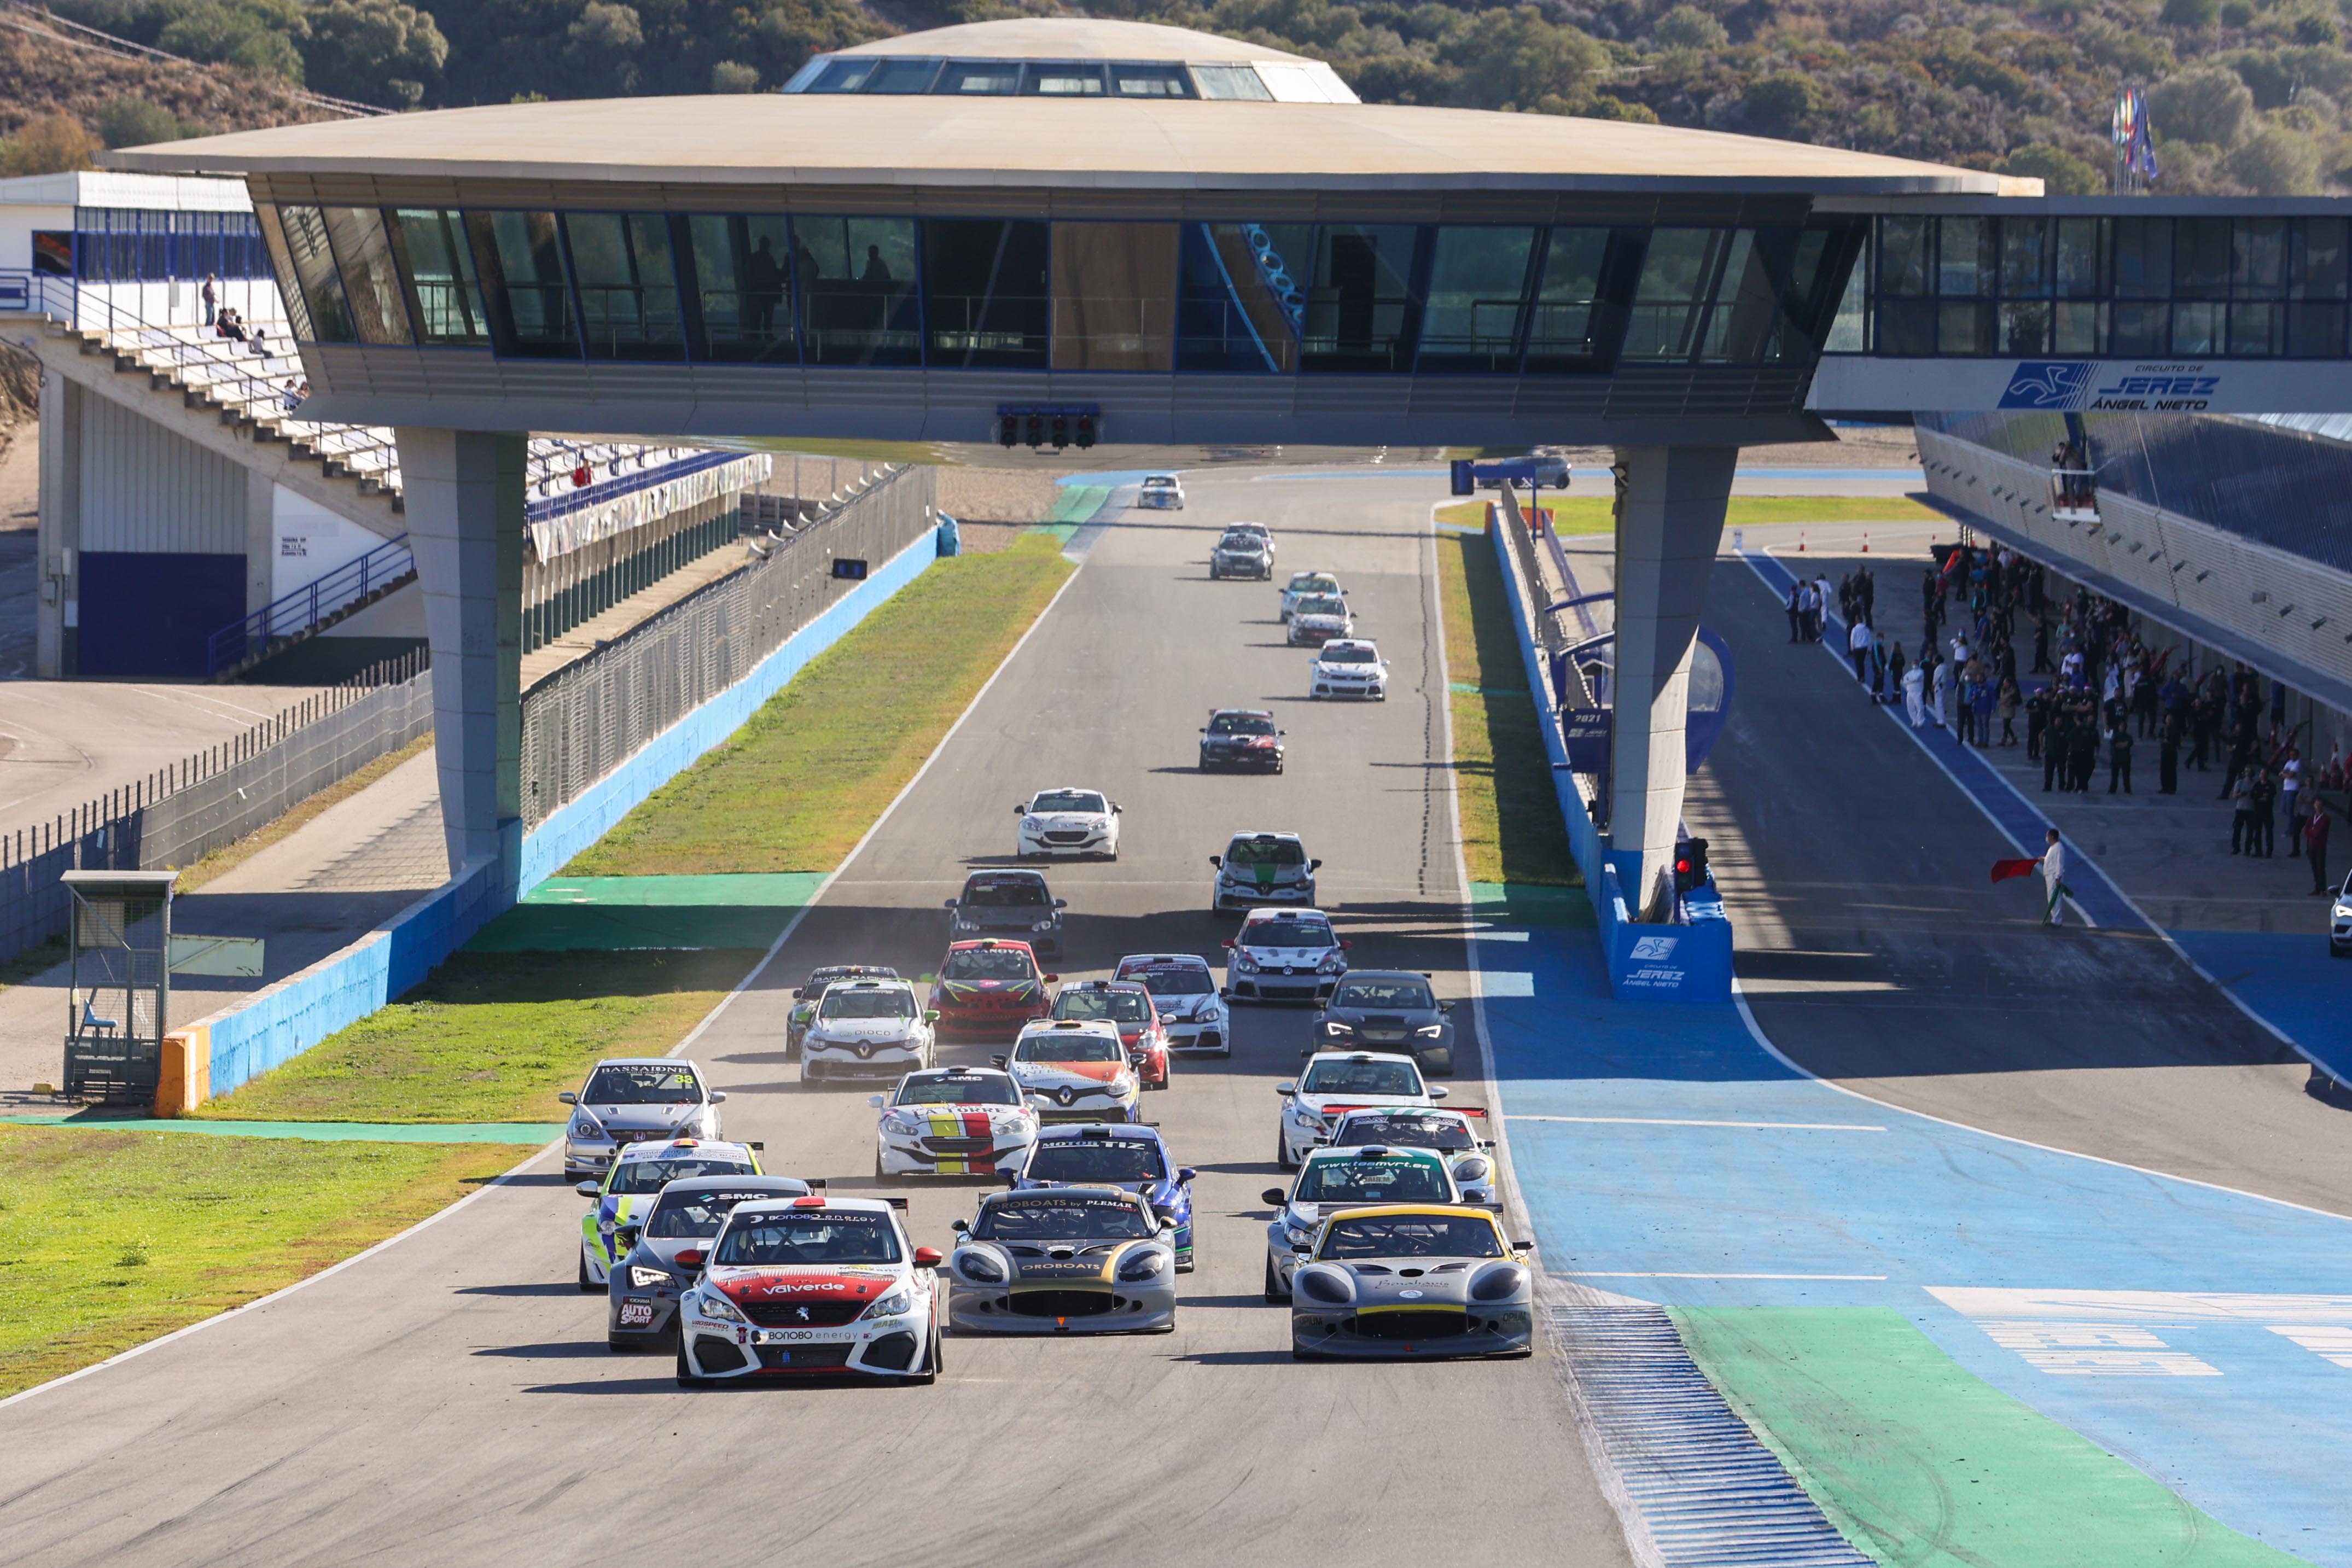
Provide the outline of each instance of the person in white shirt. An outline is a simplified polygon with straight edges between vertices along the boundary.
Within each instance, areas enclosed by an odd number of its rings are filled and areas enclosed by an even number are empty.
[[[1833,590],[1826,575],[1822,574],[1815,578],[1813,585],[1816,595],[1817,614],[1816,622],[1816,641],[1820,640],[1825,627],[1829,607],[1835,603]]]
[[[2300,789],[2302,768],[2297,748],[2290,747],[2279,769],[2279,804],[2289,827],[2291,857],[2301,854],[2303,826]]]
[[[1923,667],[1916,663],[1905,671],[1902,682],[1904,702],[1910,724],[1916,730],[1925,727],[1927,717],[1924,694],[1925,677]]]
[[[2045,887],[2046,903],[2044,924],[2054,926],[2063,925],[2063,898],[2067,890],[2063,882],[2065,855],[2058,831],[2053,828],[2046,830],[2046,849],[2041,862],[2041,870]]]
[[[1867,665],[1873,640],[1873,631],[1861,617],[1857,616],[1848,633],[1849,651],[1858,684],[1867,685]]]

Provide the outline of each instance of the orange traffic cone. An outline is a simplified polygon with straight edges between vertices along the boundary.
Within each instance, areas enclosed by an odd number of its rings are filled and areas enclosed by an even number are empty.
[[[1799,550],[1800,553],[1804,553],[1806,549],[1804,533],[1801,529]]]
[[[1865,530],[1862,537],[1861,553],[1869,553],[1868,537]]]

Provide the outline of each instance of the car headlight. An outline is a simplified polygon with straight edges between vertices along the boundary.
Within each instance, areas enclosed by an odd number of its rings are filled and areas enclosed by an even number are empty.
[[[1444,1033],[1444,1026],[1440,1024],[1417,1028],[1414,1032],[1416,1038],[1435,1040],[1442,1037]]]
[[[1456,1166],[1454,1173],[1457,1180],[1465,1182],[1484,1181],[1492,1174],[1492,1163],[1483,1158],[1475,1157],[1463,1160]]]
[[[1328,974],[1337,974],[1344,971],[1347,967],[1346,960],[1343,955],[1335,951],[1318,964],[1318,972]]]
[[[696,1308],[702,1316],[712,1319],[740,1322],[744,1322],[742,1314],[730,1302],[716,1292],[705,1290],[695,1292]]]
[[[898,1315],[908,1311],[912,1303],[912,1292],[908,1287],[901,1285],[871,1304],[862,1315],[869,1319],[887,1318]]]
[[[1312,1225],[1303,1224],[1286,1215],[1283,1225],[1286,1242],[1295,1249],[1311,1239],[1315,1228]]]
[[[1024,816],[1021,825],[1025,830],[1033,831],[1040,831],[1041,825],[1038,819],[1034,816]]]
[[[2336,918],[2352,918],[2352,905],[2339,903],[2334,906],[2333,914]]]
[[[1261,968],[1261,965],[1245,952],[1237,951],[1234,957],[1234,967],[1239,973],[1258,973]]]
[[[572,1138],[586,1140],[597,1140],[604,1137],[604,1129],[592,1117],[583,1112],[575,1115],[569,1131]]]
[[[1336,1021],[1326,1021],[1322,1027],[1322,1030],[1327,1037],[1334,1039],[1351,1039],[1355,1031],[1352,1026]]]
[[[971,916],[965,914],[959,913],[955,919],[954,924],[957,929],[977,929],[977,921]]]
[[[1155,1249],[1141,1251],[1123,1261],[1117,1270],[1117,1279],[1125,1282],[1142,1282],[1159,1276],[1165,1269],[1168,1254]]]
[[[1051,931],[1054,926],[1054,922],[1050,920],[1034,921],[1029,929],[1034,933],[1042,933]]]
[[[650,1289],[673,1283],[673,1277],[667,1270],[634,1265],[630,1268],[630,1284],[636,1289]]]
[[[883,1120],[884,1130],[903,1134],[918,1134],[922,1129],[922,1119],[918,1113],[903,1108],[896,1108],[885,1113]]]
[[[1528,1276],[1524,1268],[1516,1264],[1503,1264],[1486,1269],[1473,1281],[1468,1293],[1472,1300],[1485,1302],[1508,1300],[1525,1289]]]
[[[1003,1283],[1005,1279],[1005,1272],[993,1258],[985,1253],[974,1251],[964,1254],[956,1260],[955,1269],[964,1279],[976,1283],[988,1284]]]

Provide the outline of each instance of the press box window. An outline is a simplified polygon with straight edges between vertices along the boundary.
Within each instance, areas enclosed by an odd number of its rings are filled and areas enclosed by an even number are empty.
[[[580,300],[587,358],[675,361],[684,357],[683,324],[668,220],[661,214],[571,214],[563,219]]]
[[[573,317],[556,219],[550,212],[467,213],[467,229],[480,277],[485,307],[496,352],[508,357],[578,359],[581,353],[577,327]]]
[[[411,312],[420,344],[444,346],[485,346],[488,341],[488,324],[460,213],[440,210],[398,209],[394,212],[392,238],[410,290]]]
[[[1019,89],[1022,67],[1018,62],[994,61],[950,61],[933,90],[938,93],[961,95],[1012,95]]]
[[[1105,90],[1105,69],[1100,64],[1035,63],[1029,66],[1021,89],[1024,95],[1053,97],[1101,97]]]
[[[1159,98],[1189,99],[1194,95],[1184,68],[1177,65],[1153,64],[1115,64],[1108,67],[1112,96],[1126,98]]]

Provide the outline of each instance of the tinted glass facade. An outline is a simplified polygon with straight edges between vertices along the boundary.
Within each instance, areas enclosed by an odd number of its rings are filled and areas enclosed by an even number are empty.
[[[79,208],[67,256],[49,251],[40,270],[68,272],[83,281],[149,281],[201,280],[207,273],[222,278],[269,277],[271,269],[256,217],[251,214]]]

